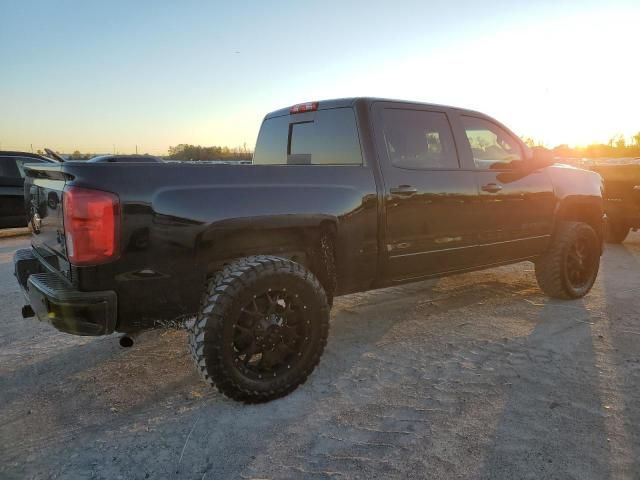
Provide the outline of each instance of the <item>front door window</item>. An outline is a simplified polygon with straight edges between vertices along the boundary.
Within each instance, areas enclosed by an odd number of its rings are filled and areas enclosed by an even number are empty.
[[[515,139],[503,129],[491,122],[484,119],[467,116],[461,116],[466,135],[470,145],[475,165],[477,169],[485,170],[504,169],[510,169],[515,163],[523,160],[522,150],[516,139]]]

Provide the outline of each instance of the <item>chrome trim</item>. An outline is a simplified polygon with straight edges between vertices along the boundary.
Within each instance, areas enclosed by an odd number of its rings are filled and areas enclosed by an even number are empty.
[[[498,242],[486,243],[482,243],[465,246],[455,247],[440,249],[426,251],[422,252],[408,253],[391,256],[390,258],[396,258],[410,256],[422,255],[436,253],[466,249],[498,245],[509,243],[519,242],[540,239],[546,238],[550,238],[551,234],[546,235],[542,235],[518,239],[508,240]]]

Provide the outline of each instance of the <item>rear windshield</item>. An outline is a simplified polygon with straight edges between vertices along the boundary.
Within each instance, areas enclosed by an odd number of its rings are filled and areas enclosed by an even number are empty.
[[[327,110],[320,110],[310,115],[299,116],[295,115],[289,115],[267,119],[263,122],[258,138],[253,159],[253,164],[269,165],[362,165],[362,158],[354,111],[350,108],[338,108]]]

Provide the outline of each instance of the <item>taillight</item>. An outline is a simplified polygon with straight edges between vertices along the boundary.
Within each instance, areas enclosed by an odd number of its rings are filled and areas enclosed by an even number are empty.
[[[93,265],[106,262],[115,258],[118,253],[120,215],[119,200],[117,195],[111,193],[71,186],[64,189],[63,200],[64,222],[67,256],[70,262],[75,265]]]
[[[290,114],[302,113],[311,111],[315,111],[318,109],[319,103],[320,102],[306,102],[308,103],[299,104],[295,105],[290,108]]]

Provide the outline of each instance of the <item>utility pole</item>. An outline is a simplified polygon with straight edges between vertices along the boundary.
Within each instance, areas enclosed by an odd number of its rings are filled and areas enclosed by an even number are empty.
[[[115,144],[113,144],[113,152],[114,156],[116,152],[115,149]]]
[[[33,145],[31,142],[30,146],[31,148],[31,153],[33,153]]]
[[[138,155],[138,147],[136,143],[135,150],[136,155]]]

